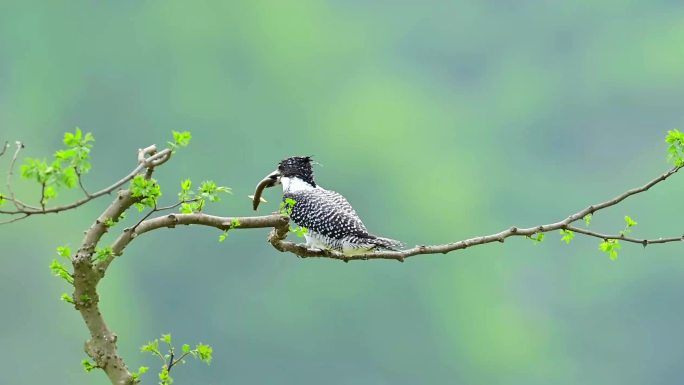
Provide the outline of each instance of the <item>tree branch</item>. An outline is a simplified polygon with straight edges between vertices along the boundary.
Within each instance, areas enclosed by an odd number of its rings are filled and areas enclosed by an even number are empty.
[[[7,220],[3,221],[0,221],[0,225],[7,224],[19,221],[20,220],[22,220],[29,216],[31,214],[23,214],[22,216],[18,217],[11,218]]]
[[[648,190],[677,172],[682,167],[675,167],[644,185],[627,191],[609,200],[588,207],[575,213],[560,221],[527,228],[512,227],[493,234],[475,237],[455,242],[438,245],[421,245],[402,251],[382,251],[350,256],[331,250],[313,250],[292,242],[285,241],[289,229],[287,217],[276,215],[256,217],[219,217],[201,213],[185,214],[172,214],[141,221],[133,230],[128,229],[111,245],[115,256],[121,255],[125,247],[138,235],[161,228],[172,228],[178,225],[201,225],[226,230],[231,228],[231,221],[236,218],[240,223],[238,229],[253,228],[273,228],[268,238],[273,247],[282,252],[289,252],[304,258],[317,257],[336,259],[347,262],[354,260],[387,259],[402,261],[406,258],[418,255],[433,254],[445,254],[449,252],[487,243],[501,242],[510,237],[526,237],[558,230],[568,230],[606,240],[613,239],[648,245],[671,242],[684,241],[684,236],[654,239],[639,239],[627,237],[621,234],[615,235],[602,234],[582,229],[571,225],[588,215],[618,204],[629,197]],[[100,269],[106,269],[114,256],[100,265]]]
[[[75,307],[80,313],[92,337],[85,344],[84,350],[107,375],[112,383],[116,385],[130,385],[136,382],[117,349],[117,336],[108,327],[99,308],[99,297],[97,291],[97,285],[102,277],[99,271],[93,264],[93,256],[102,237],[108,230],[107,219],[116,220],[135,203],[143,198],[133,196],[130,190],[120,190],[117,196],[86,232],[80,247],[76,254],[72,258],[74,285],[73,299]],[[156,153],[156,146],[152,146],[139,150],[139,166],[128,176],[116,183],[120,185],[131,179],[145,168],[150,176],[155,167],[164,163],[170,156],[170,150],[166,149],[154,155],[145,158],[146,154]]]
[[[611,235],[603,234],[572,226],[567,226],[566,229],[574,232],[598,238],[605,240],[614,239],[619,240],[623,240],[627,242],[636,243],[646,246],[650,244],[657,244],[681,241],[684,241],[684,235],[677,237],[664,238],[650,239],[639,239],[631,237],[628,237],[623,234]]]
[[[524,236],[528,237],[536,234],[559,230],[569,230],[586,235],[600,238],[605,240],[612,239],[623,240],[644,245],[684,241],[684,236],[649,240],[630,238],[623,235],[608,235],[596,233],[578,228],[570,225],[588,215],[618,204],[627,198],[646,191],[655,185],[665,180],[677,172],[683,166],[678,166],[660,175],[643,186],[631,189],[609,200],[588,207],[558,222],[526,228],[514,227],[492,234],[440,245],[422,245],[402,251],[382,251],[350,256],[329,250],[310,250],[303,246],[284,240],[287,235],[287,229],[274,229],[269,236],[269,240],[274,247],[282,252],[290,252],[302,257],[321,257],[337,259],[347,262],[353,260],[386,259],[393,259],[403,262],[405,258],[417,255],[432,254],[445,254],[449,252],[487,243],[499,242],[503,243],[506,238],[517,236]]]
[[[200,225],[217,228],[224,231],[234,229],[275,228],[288,228],[289,218],[276,214],[264,216],[248,217],[222,217],[201,213],[193,213],[189,214],[171,214],[157,217],[140,222],[136,227],[124,230],[122,234],[114,241],[111,247],[114,255],[97,265],[102,276],[115,257],[120,256],[131,241],[140,235],[161,228],[173,228],[179,225]],[[235,220],[239,221],[239,226],[235,227],[232,226]]]
[[[10,191],[10,200],[23,207],[17,207],[17,210],[0,210],[1,214],[39,214],[56,213],[67,210],[76,208],[99,197],[112,192],[131,180],[144,169],[151,169],[164,163],[171,157],[171,149],[165,149],[157,153],[155,145],[150,147],[140,150],[139,161],[139,165],[127,175],[118,181],[108,187],[87,196],[70,204],[49,208],[43,209],[26,205],[14,199],[14,195],[11,191],[11,176],[8,176],[8,191]],[[145,158],[149,153],[155,154]]]
[[[85,344],[84,350],[107,375],[112,383],[118,385],[128,385],[133,384],[133,379],[126,365],[117,350],[117,336],[108,327],[99,308],[99,298],[96,287],[101,277],[93,267],[92,257],[101,238],[107,230],[105,222],[108,218],[117,218],[131,206],[136,200],[127,189],[119,193],[112,204],[108,207],[92,225],[86,233],[80,248],[72,260],[74,271],[74,291],[73,298],[76,308],[80,313],[92,337]]]
[[[82,175],[81,172],[77,169],[75,170],[77,177],[79,186],[86,197],[91,198],[92,196],[86,189],[84,186],[82,179]]]
[[[25,213],[27,209],[30,210],[38,210],[38,208],[27,205],[17,199],[12,188],[12,181],[14,170],[14,166],[21,150],[25,147],[24,144],[17,140],[16,145],[16,149],[12,158],[9,165],[6,180],[6,186],[9,194],[8,198],[16,207],[17,211],[11,212],[0,211],[0,213],[12,214]],[[3,154],[7,147],[7,144],[5,144],[5,150],[3,150]]]
[[[111,253],[98,262],[94,256],[101,256],[97,248],[112,222],[117,222],[123,213],[146,198],[142,196],[133,196],[132,190],[126,189],[118,191],[116,198],[100,215],[85,233],[79,249],[72,257],[74,290],[73,297],[74,306],[80,313],[90,333],[90,338],[85,344],[85,351],[95,362],[94,366],[102,369],[114,385],[134,385],[138,380],[128,369],[117,349],[117,336],[108,327],[100,311],[97,286],[111,264],[135,238],[145,233],[164,228],[174,228],[179,225],[198,225],[212,227],[225,231],[238,229],[271,228],[268,240],[275,249],[305,258],[314,257],[337,259],[346,262],[354,260],[386,259],[402,261],[416,255],[446,253],[488,243],[503,242],[510,237],[526,237],[558,230],[565,230],[605,240],[620,240],[645,245],[684,241],[684,236],[653,239],[639,239],[625,236],[625,234],[609,235],[587,230],[571,225],[586,216],[616,205],[630,197],[646,191],[679,171],[681,164],[660,175],[643,186],[631,189],[609,200],[589,206],[559,221],[532,227],[513,227],[491,234],[439,245],[422,245],[402,251],[381,251],[349,256],[332,250],[314,250],[286,240],[289,230],[289,217],[278,214],[248,217],[221,217],[198,212],[186,214],[176,213],[150,218],[155,212],[176,208],[187,200],[165,207],[157,208],[155,196],[154,208],[132,227],[124,230],[111,245]],[[172,154],[171,148],[158,151],[154,145],[138,150],[138,166],[127,175],[110,186],[90,195],[81,185],[80,174],[78,181],[86,197],[67,205],[50,208],[29,206],[17,200],[11,188],[14,164],[23,145],[17,141],[17,148],[11,161],[7,177],[7,186],[10,196],[5,198],[14,202],[16,210],[0,211],[0,214],[21,215],[1,223],[11,223],[36,214],[54,213],[75,208],[101,196],[112,192],[141,174],[149,180],[156,168],[169,160]],[[169,360],[168,371],[184,356],[174,361],[174,356]],[[0,156],[7,150],[6,144]],[[44,189],[41,194],[44,199]]]

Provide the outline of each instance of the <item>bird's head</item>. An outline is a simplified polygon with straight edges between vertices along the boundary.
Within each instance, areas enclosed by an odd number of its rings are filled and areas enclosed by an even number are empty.
[[[261,195],[264,189],[275,186],[279,184],[283,184],[285,190],[294,185],[302,186],[306,188],[315,188],[316,186],[314,179],[312,165],[312,158],[309,156],[295,156],[284,159],[280,162],[276,170],[266,176],[257,186],[253,199],[253,208],[256,210],[261,200]]]
[[[294,157],[286,158],[279,163],[278,168],[276,172],[280,174],[280,181],[281,183],[283,178],[295,179],[296,178],[308,184],[312,187],[316,187],[313,174],[312,163],[312,159],[309,155],[304,157],[296,156]]]

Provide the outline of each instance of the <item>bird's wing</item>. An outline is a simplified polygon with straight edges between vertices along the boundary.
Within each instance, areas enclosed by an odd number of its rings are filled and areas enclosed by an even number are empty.
[[[356,236],[368,234],[367,230],[353,208],[343,196],[333,191],[318,188],[316,189],[285,193],[283,197],[295,200],[291,216],[292,220],[299,226],[305,227],[311,231],[336,239],[340,239],[346,236],[352,235]]]

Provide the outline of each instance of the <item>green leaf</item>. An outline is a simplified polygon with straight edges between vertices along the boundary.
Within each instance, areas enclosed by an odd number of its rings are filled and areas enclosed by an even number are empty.
[[[232,189],[228,187],[224,186],[219,186],[216,188],[216,192],[232,194]]]
[[[131,377],[132,377],[134,382],[138,382],[141,376],[149,370],[149,368],[148,367],[141,366],[138,370],[139,371],[131,373]]]
[[[231,193],[231,189],[224,186],[219,186],[213,181],[203,181],[197,189],[196,193],[189,191],[192,185],[191,180],[187,179],[181,183],[181,191],[179,194],[179,199],[182,203],[180,211],[185,214],[196,212],[201,212],[207,201],[212,202],[216,202],[220,201],[220,197],[216,194],[221,193]]]
[[[44,201],[43,203],[47,202],[47,201],[56,197],[57,193],[54,187],[52,186],[46,186],[44,190]]]
[[[147,179],[142,175],[139,174],[134,177],[130,184],[131,193],[134,198],[138,198],[141,200],[136,205],[139,211],[143,210],[145,206],[153,208],[156,206],[158,198],[161,196],[161,190],[155,179]]]
[[[0,195],[0,206],[4,205],[6,202],[6,201],[5,197],[1,194]]]
[[[539,244],[540,243],[544,240],[545,236],[545,233],[536,233],[530,236],[527,236],[527,238],[535,242],[535,244]]]
[[[77,139],[75,134],[71,133],[72,132],[67,132],[64,134],[64,138],[63,140],[64,144],[70,147],[77,145],[80,138],[81,132],[80,128],[76,128],[76,134],[78,134],[79,138]]]
[[[625,216],[624,219],[626,223],[627,227],[632,227],[637,225],[638,223],[634,221],[631,217],[627,216]]]
[[[181,206],[180,212],[184,214],[189,214],[194,212],[196,208],[197,204],[197,202],[193,202],[189,203],[183,203]]]
[[[190,139],[192,139],[192,134],[188,131],[179,132],[177,131],[172,131],[173,137],[173,144],[174,150],[176,146],[181,147],[187,147],[190,143]]]
[[[82,365],[85,371],[88,372],[92,371],[94,369],[98,368],[98,366],[92,363],[87,359],[83,359],[82,361]]]
[[[190,345],[188,344],[183,344],[182,347],[182,352],[185,353],[189,353],[190,351]]]
[[[59,246],[61,247],[57,247],[57,254],[67,259],[70,259],[71,253],[71,251],[69,247],[67,246]]]
[[[684,167],[684,133],[683,133],[676,129],[668,131],[665,141],[670,145],[668,148],[668,160],[677,167]]]
[[[291,216],[294,207],[296,203],[295,199],[289,198],[285,198],[283,202],[282,201],[279,207],[279,213],[282,215]]]
[[[160,354],[159,349],[159,341],[160,340],[156,339],[141,347],[141,352],[149,352],[157,354]]]
[[[105,247],[103,248],[97,249],[95,255],[95,260],[100,263],[103,262],[113,255],[113,251],[111,247]]]
[[[308,233],[308,229],[304,227],[299,226],[295,227],[290,226],[289,230],[295,234],[299,237],[304,237],[304,235]]]
[[[561,236],[561,241],[566,242],[564,243],[568,244],[574,239],[575,235],[573,231],[569,230],[561,229],[560,232]]]
[[[192,183],[190,179],[187,179],[182,182],[181,181],[181,186],[182,190],[188,191],[186,190],[188,190],[192,187]]]
[[[169,345],[171,345],[172,341],[172,339],[171,334],[162,334],[161,339],[164,342]]]
[[[611,260],[616,260],[618,256],[618,252],[621,248],[619,241],[615,239],[609,239],[599,244],[599,249],[605,253],[608,254]]]
[[[210,181],[205,181],[201,183],[199,190],[199,195],[206,199],[208,199],[211,201],[217,201],[220,199],[215,195],[218,187],[214,181],[208,180]]]
[[[23,165],[21,167],[21,176],[26,179],[33,179],[37,182],[41,184],[46,183],[47,181],[49,169],[46,161],[32,158],[26,158]]]
[[[584,222],[587,227],[591,224],[592,220],[592,214],[588,214],[583,217]]]
[[[63,301],[71,304],[75,304],[75,303],[72,297],[66,293],[63,293],[60,298]]]
[[[55,259],[54,259],[50,266],[50,268],[55,276],[57,276],[63,279],[69,283],[69,284],[73,284],[74,280],[72,276],[66,269],[66,268]]]
[[[186,201],[191,200],[194,194],[194,192],[190,190],[192,186],[192,183],[190,179],[187,179],[181,182],[181,191],[178,195],[180,201]]]
[[[68,164],[66,170],[72,170],[68,173],[73,175],[67,175],[63,182],[71,184],[72,188],[75,185],[76,173],[86,174],[91,168],[91,164],[88,162],[89,158],[90,149],[94,140],[94,136],[90,133],[83,135],[81,129],[77,127],[74,133],[69,132],[65,133],[63,142],[69,148],[65,150],[59,150],[55,153],[55,157],[58,162],[66,161]]]
[[[94,141],[94,137],[91,133],[87,133],[85,136],[82,134],[82,130],[77,126],[74,133],[66,132],[64,136],[63,142],[66,146],[70,147],[74,147],[85,146],[91,147],[93,145],[89,144],[89,143]]]
[[[168,366],[164,366],[159,374],[160,383],[158,384],[163,385],[171,385],[173,382],[173,378],[169,376]]]
[[[195,349],[200,359],[201,360],[208,364],[210,364],[212,359],[212,354],[213,350],[211,346],[203,344],[201,344],[201,343],[197,345]]]
[[[74,167],[68,167],[63,170],[58,176],[58,183],[68,188],[74,188],[78,182],[78,177],[76,171]]]
[[[229,226],[219,237],[219,242],[224,242],[228,235],[228,231],[232,229],[237,228],[240,226],[240,222],[238,218],[232,218]]]

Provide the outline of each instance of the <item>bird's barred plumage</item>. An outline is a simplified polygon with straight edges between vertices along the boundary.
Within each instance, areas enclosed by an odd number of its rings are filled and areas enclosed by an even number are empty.
[[[354,209],[344,197],[336,192],[325,189],[315,184],[310,157],[293,157],[284,160],[279,164],[280,182],[283,186],[283,201],[287,203],[289,199],[294,200],[290,217],[297,225],[307,229],[306,237],[308,246],[314,248],[335,250],[348,255],[364,253],[376,249],[395,249],[402,246],[401,242],[394,240],[377,236],[370,234]]]

